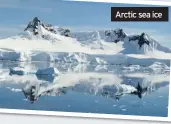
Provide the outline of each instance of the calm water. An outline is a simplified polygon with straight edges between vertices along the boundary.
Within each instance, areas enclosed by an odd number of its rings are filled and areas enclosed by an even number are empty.
[[[169,85],[169,71],[165,69],[158,70],[153,70],[149,68],[145,67],[134,66],[130,67],[126,67],[119,65],[85,65],[63,64],[41,63],[28,63],[6,62],[0,62],[1,69],[0,84],[0,108],[17,109],[42,110],[53,111],[75,112],[92,113],[115,114],[131,115],[154,116],[160,116],[164,117],[168,116],[168,107]],[[60,71],[60,75],[55,77],[51,76],[35,75],[36,70],[42,68],[46,68],[48,67],[56,67]],[[27,70],[26,74],[22,76],[16,75],[9,75],[9,69],[13,67],[19,67],[23,67]]]

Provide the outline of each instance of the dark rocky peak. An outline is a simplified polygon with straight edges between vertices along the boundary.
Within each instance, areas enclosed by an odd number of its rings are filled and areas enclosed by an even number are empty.
[[[43,21],[42,23],[38,17],[34,17],[32,21],[31,20],[27,26],[24,31],[27,31],[28,30],[33,32],[35,36],[36,35],[39,34],[38,27],[40,25],[46,29],[48,31],[53,32],[51,33],[56,33],[56,32],[54,28],[51,24],[44,24]]]
[[[54,26],[50,24],[46,24],[41,21],[38,17],[34,17],[29,23],[25,29],[24,31],[30,30],[29,31],[33,32],[34,35],[38,35],[40,33],[38,29],[38,27],[39,25],[43,27],[44,27],[44,29],[52,33],[57,34],[57,33],[64,36],[69,37],[70,35],[70,31],[71,30],[62,28],[58,27],[60,28],[55,28]],[[48,36],[44,35],[41,37],[45,38]]]
[[[137,39],[139,47],[140,48],[145,44],[149,45],[150,43],[150,42],[146,37],[147,33],[146,35],[144,32],[139,35],[136,35],[129,37],[129,42],[132,41],[136,41]]]
[[[24,31],[31,30],[36,36],[38,33],[38,26],[41,22],[40,21],[36,16],[34,19],[33,17],[33,20],[29,22],[27,26]]]
[[[37,101],[38,98],[36,97],[35,93],[36,87],[35,86],[31,86],[30,88],[26,90],[24,89],[22,90],[26,99],[30,101],[31,103],[35,103],[33,102]]]
[[[138,84],[136,88],[137,90],[131,93],[131,94],[136,95],[141,99],[142,98],[144,93],[148,92],[148,88],[147,87],[143,88],[138,81]]]
[[[126,35],[123,30],[124,29],[119,29],[121,28],[114,30],[106,30],[105,32],[105,36],[109,37],[113,37],[111,36],[116,37],[113,42],[118,43],[116,42],[123,41],[126,36]]]
[[[61,35],[68,37],[72,36],[71,35],[71,31],[69,29],[65,29],[60,27],[58,28],[57,29],[57,30],[60,34]]]

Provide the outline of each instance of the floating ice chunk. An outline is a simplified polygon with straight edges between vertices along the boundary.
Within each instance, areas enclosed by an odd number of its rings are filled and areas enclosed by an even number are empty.
[[[11,90],[13,92],[21,92],[22,90],[23,89],[18,89],[7,87],[7,89]]]
[[[126,66],[122,68],[126,71],[134,71],[142,69],[141,68],[141,66],[139,65],[133,65],[129,66],[128,67]]]
[[[107,70],[107,66],[105,65],[98,65],[97,67],[96,65],[95,71],[106,70]]]
[[[39,74],[36,75],[38,80],[48,81],[49,82],[53,82],[55,80],[55,76],[53,75],[41,75],[43,74],[39,75],[41,74],[37,75]]]
[[[107,62],[101,58],[97,57],[95,59],[98,64],[107,64]]]
[[[38,69],[36,73],[36,75],[58,75],[59,73],[58,69],[51,67],[43,69]]]
[[[20,67],[15,67],[10,69],[10,73],[8,74],[13,75],[24,75],[25,73],[25,72],[24,68]]]
[[[120,109],[123,111],[127,111],[127,109]]]
[[[158,62],[153,63],[151,66],[148,67],[151,69],[157,72],[157,71],[162,72],[169,71],[170,73],[170,66],[169,68],[166,64]]]
[[[158,62],[153,63],[151,66],[148,66],[153,69],[161,68],[165,69],[163,68],[169,68],[166,64]]]

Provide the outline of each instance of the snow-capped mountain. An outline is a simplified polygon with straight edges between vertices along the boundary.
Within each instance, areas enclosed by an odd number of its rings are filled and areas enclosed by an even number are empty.
[[[167,48],[161,45],[155,40],[152,38],[147,34],[143,32],[141,34],[133,35],[129,35],[124,32],[123,29],[117,29],[113,30],[103,30],[88,32],[76,32],[70,35],[72,36],[70,37],[77,38],[77,40],[82,42],[84,44],[92,44],[92,43],[101,45],[101,47],[104,47],[105,45],[104,41],[105,42],[114,43],[119,45],[120,41],[122,45],[122,46],[124,49],[125,50],[121,50],[120,53],[127,54],[147,54],[148,52],[161,51],[167,53],[171,53],[171,49],[169,48]]]
[[[0,60],[35,61],[50,61],[70,63],[84,63],[107,64],[131,64],[150,65],[157,61],[157,62],[161,62],[167,64],[165,65],[170,65],[169,59],[171,58],[171,49],[163,46],[149,36],[145,33],[134,35],[130,35],[124,32],[123,29],[108,30],[104,30],[88,32],[73,32],[70,30],[59,27],[53,26],[50,24],[46,24],[36,17],[35,17],[19,35],[14,36],[4,39],[0,40]]]
[[[36,17],[31,21],[30,21],[28,25],[25,30],[26,31],[32,32],[35,35],[41,35],[41,37],[48,40],[53,39],[55,39],[55,37],[46,32],[47,33],[43,33],[41,29],[40,31],[39,28],[44,28],[45,30],[55,34],[59,34],[63,36],[74,38],[76,39],[84,45],[89,44],[89,45],[95,43],[101,45],[101,47],[102,49],[104,45],[102,41],[107,42],[114,43],[123,42],[123,45],[125,50],[120,52],[129,54],[142,53],[148,53],[146,52],[157,50],[162,51],[167,53],[171,53],[171,49],[169,48],[164,47],[161,45],[147,34],[143,32],[141,34],[133,35],[128,35],[122,30],[124,29],[107,30],[103,30],[88,32],[73,32],[68,29],[66,29],[59,27],[54,27],[50,24],[45,24],[42,22]],[[135,48],[133,49],[135,50],[130,50],[129,47]],[[137,47],[139,47],[138,51],[137,48]]]
[[[33,20],[29,22],[27,26],[24,30],[25,31],[32,33],[32,35],[38,35],[43,38],[47,40],[53,39],[54,37],[54,36],[49,34],[48,32],[49,32],[53,34],[57,34],[68,37],[70,35],[70,31],[69,29],[65,29],[60,27],[55,27],[50,24],[45,24],[42,22],[36,17],[34,18],[33,19]],[[44,31],[42,30],[48,31],[44,33],[42,31]]]

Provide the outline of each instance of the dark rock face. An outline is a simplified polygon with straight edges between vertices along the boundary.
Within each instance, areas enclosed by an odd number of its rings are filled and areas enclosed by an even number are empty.
[[[123,29],[120,29],[116,30],[111,30],[105,31],[105,35],[109,37],[113,35],[117,36],[117,38],[112,42],[118,43],[116,42],[122,41],[123,41],[123,40],[126,36],[126,35],[123,31]]]
[[[131,37],[129,37],[124,33],[123,29],[119,29],[117,30],[109,30],[105,31],[105,36],[110,37],[113,35],[116,37],[114,41],[112,42],[118,43],[120,41],[124,41],[124,38],[128,37],[129,39],[129,41],[133,41],[138,40],[139,49],[140,48],[145,44],[149,45],[150,44],[150,40],[149,42],[145,37],[145,33],[143,33],[140,35],[135,35]]]
[[[136,35],[129,37],[131,36],[127,36],[123,30],[123,29],[119,28],[121,29],[111,30],[106,30],[105,32],[105,36],[111,38],[112,41],[110,42],[118,43],[120,41],[124,41],[124,40],[126,37],[129,38],[129,41],[132,42],[137,40],[138,42],[139,48],[140,48],[145,44],[149,45],[150,44],[150,40],[149,42],[145,37],[146,36],[145,33],[143,33],[140,35]],[[38,17],[34,17],[32,21],[31,20],[27,26],[24,31],[29,30],[31,30],[32,31],[34,35],[38,35],[39,33],[38,28],[40,24],[45,30],[46,30],[52,33],[57,34],[57,33],[63,36],[68,37],[72,37],[72,34],[70,30],[68,29],[60,28],[62,27],[55,28],[50,24],[44,24],[44,23],[40,21]],[[42,34],[42,38],[49,40],[52,40],[51,36],[48,34],[44,34],[43,36]],[[55,40],[54,38],[53,41]]]
[[[41,22],[40,21],[36,16],[32,21],[30,21],[28,25],[25,29],[24,31],[29,30],[27,29],[32,29],[35,36],[36,35],[38,34],[38,26]]]
[[[68,37],[70,36],[70,30],[68,29],[61,28],[57,28],[55,31],[55,28],[50,24],[45,24],[42,22],[36,17],[34,18],[33,19],[33,20],[29,22],[29,23],[25,29],[24,31],[25,31],[29,29],[31,29],[33,31],[34,35],[35,35],[39,34],[38,30],[38,26],[40,25],[45,28],[45,30],[49,31],[56,34],[56,33],[60,33],[58,34]],[[49,37],[44,35],[41,37],[44,38]]]
[[[145,44],[149,45],[150,43],[145,37],[145,33],[140,34],[142,35],[136,35],[132,37],[129,37],[129,41],[133,41],[138,40],[138,43],[140,49],[144,44]]]
[[[138,90],[133,92],[130,94],[136,95],[141,99],[142,98],[142,94],[148,91],[148,88],[147,87],[143,88],[142,87],[140,84],[139,82],[136,88]]]
[[[37,99],[37,98],[34,93],[35,93],[36,86],[35,88],[35,86],[31,86],[29,90],[30,91],[27,91],[23,90],[23,92],[26,98],[27,99],[32,103],[34,103]]]
[[[47,25],[43,24],[42,25],[46,30],[56,34],[56,31],[51,24],[45,24]]]
[[[70,36],[71,33],[69,29],[60,28],[56,29],[59,30],[57,31],[61,33],[59,34],[67,37],[71,37]]]
[[[29,28],[33,29],[33,32],[36,36],[39,32],[38,31],[38,26],[41,25],[42,26],[47,30],[51,32],[56,33],[56,32],[52,25],[50,24],[45,24],[40,21],[36,16],[32,21],[30,21],[28,25],[25,30],[25,31],[29,29]]]

